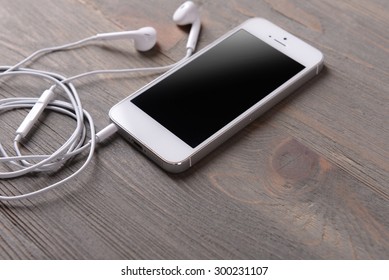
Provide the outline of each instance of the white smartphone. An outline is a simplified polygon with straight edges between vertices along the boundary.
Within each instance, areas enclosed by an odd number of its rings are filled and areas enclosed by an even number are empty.
[[[188,59],[159,77],[110,109],[110,118],[117,126],[126,139],[152,160],[164,169],[173,173],[181,172],[192,166],[207,154],[304,83],[319,73],[323,65],[323,56],[321,52],[281,28],[262,18],[254,18],[246,21]]]

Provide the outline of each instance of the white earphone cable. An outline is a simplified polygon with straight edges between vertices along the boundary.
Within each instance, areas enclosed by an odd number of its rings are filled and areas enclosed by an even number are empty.
[[[55,47],[45,48],[37,51],[13,66],[0,66],[0,78],[17,75],[22,76],[32,76],[41,78],[49,81],[54,84],[48,91],[52,93],[57,89],[61,89],[68,101],[52,100],[55,94],[49,94],[47,100],[45,100],[45,105],[41,105],[41,98],[8,98],[0,100],[0,114],[7,110],[24,109],[31,109],[31,111],[42,111],[45,109],[51,110],[68,116],[76,120],[76,127],[69,139],[59,148],[50,155],[23,155],[20,148],[20,142],[27,134],[33,123],[25,120],[28,123],[26,131],[24,127],[18,129],[14,141],[14,149],[15,155],[10,156],[0,142],[0,162],[13,170],[11,171],[0,172],[0,179],[7,179],[20,177],[32,172],[43,172],[54,171],[64,165],[66,161],[88,150],[88,156],[80,168],[75,172],[64,179],[53,184],[25,194],[13,195],[0,195],[0,201],[10,201],[30,198],[59,186],[69,181],[83,171],[91,161],[97,144],[113,134],[117,131],[117,127],[112,123],[96,134],[93,118],[83,107],[76,89],[71,81],[93,75],[102,74],[118,74],[145,71],[164,71],[170,69],[192,55],[192,49],[187,49],[187,53],[183,59],[175,63],[166,66],[126,69],[97,70],[84,73],[67,78],[55,73],[27,68],[20,68],[20,66],[31,60],[35,57],[43,54],[79,46],[95,39],[96,35],[76,42]],[[34,121],[40,116],[36,113],[34,117]],[[88,132],[90,140],[86,141]]]

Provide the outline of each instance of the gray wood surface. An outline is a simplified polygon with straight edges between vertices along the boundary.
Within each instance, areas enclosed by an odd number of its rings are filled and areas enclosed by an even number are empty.
[[[0,259],[389,259],[389,117],[388,92],[389,2],[385,0],[357,1],[313,0],[218,1],[194,1],[199,5],[202,18],[202,30],[198,47],[202,48],[248,18],[257,16],[266,18],[315,46],[325,54],[325,67],[322,73],[242,131],[186,173],[175,175],[167,174],[141,155],[119,136],[112,137],[106,144],[100,146],[91,164],[82,175],[60,188],[35,199],[14,203],[0,203]],[[140,54],[135,51],[131,42],[123,41],[92,44],[72,50],[47,55],[28,63],[29,67],[48,70],[70,76],[90,70],[163,65],[176,61],[184,55],[188,29],[176,27],[170,17],[182,1],[68,0],[0,1],[0,65],[12,65],[38,49],[74,41],[99,33],[135,29],[146,25],[154,26],[158,32],[158,46],[152,51]],[[97,130],[109,124],[107,113],[113,105],[158,75],[140,73],[115,76],[111,75],[92,77],[75,82],[85,107],[94,116]],[[72,121],[53,113],[45,113],[26,145],[30,151],[50,151],[57,147],[68,137],[75,125]],[[32,175],[20,179],[0,181],[0,193],[16,193],[36,189],[71,174],[83,162],[81,158],[55,173],[46,175]],[[40,80],[11,78],[0,81],[0,98],[16,96],[37,96],[48,86]],[[19,110],[0,114],[0,143],[9,143],[27,111]]]

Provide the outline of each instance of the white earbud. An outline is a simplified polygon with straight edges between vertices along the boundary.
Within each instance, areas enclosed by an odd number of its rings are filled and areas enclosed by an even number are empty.
[[[201,26],[200,16],[197,8],[195,4],[191,1],[187,1],[181,5],[175,12],[173,16],[174,22],[178,25],[185,25],[192,24],[186,48],[192,50],[190,51],[194,51],[196,46]]]
[[[137,30],[131,31],[116,32],[108,33],[102,33],[95,36],[96,39],[110,40],[127,39],[133,39],[135,48],[139,51],[147,51],[154,47],[156,43],[157,39],[156,30],[152,27],[144,27]]]
[[[16,156],[8,156],[0,143],[0,156],[3,162],[10,166],[15,165],[16,169],[9,172],[0,172],[0,179],[7,179],[20,177],[32,172],[42,172],[56,170],[76,155],[88,150],[88,156],[83,165],[76,171],[66,178],[50,185],[29,193],[11,196],[5,196],[0,193],[0,201],[9,201],[29,198],[52,189],[65,183],[83,171],[91,161],[94,153],[96,144],[118,131],[116,125],[111,124],[99,132],[95,132],[93,119],[88,112],[84,110],[76,89],[71,81],[92,75],[107,73],[127,73],[139,71],[157,71],[168,70],[189,57],[194,52],[201,27],[200,16],[197,8],[193,2],[187,1],[180,6],[174,14],[173,19],[178,26],[192,24],[188,39],[186,55],[182,60],[166,66],[129,69],[96,70],[80,74],[67,78],[54,73],[20,67],[20,66],[38,56],[43,54],[77,47],[94,40],[107,40],[130,39],[134,41],[135,48],[139,51],[149,51],[156,43],[156,30],[151,27],[146,27],[133,31],[102,33],[74,42],[58,46],[45,48],[39,50],[12,66],[0,66],[0,77],[15,75],[26,75],[40,77],[53,82],[53,86],[47,90],[38,98],[12,98],[0,100],[0,110],[23,108],[31,108],[30,112],[17,130],[14,140],[14,147]],[[77,125],[72,135],[58,150],[49,155],[22,155],[20,147],[20,141],[25,138],[48,104],[51,110],[69,115],[76,119]],[[54,100],[56,95],[54,90],[57,86],[68,96],[69,102],[58,100]],[[86,142],[87,128],[89,128],[90,141]]]

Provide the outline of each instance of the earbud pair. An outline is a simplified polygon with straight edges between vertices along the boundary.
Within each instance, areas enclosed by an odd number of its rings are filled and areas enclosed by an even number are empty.
[[[157,34],[156,30],[152,27],[144,27],[137,30],[131,31],[117,32],[96,34],[95,38],[98,39],[110,40],[125,39],[133,39],[135,48],[139,51],[147,51],[153,48],[157,41]],[[201,26],[200,18],[198,10],[195,4],[191,1],[187,1],[180,6],[174,13],[173,18],[174,22],[178,25],[192,25],[189,35],[188,42],[186,47],[192,51],[194,51],[197,41]]]
[[[65,183],[84,170],[91,160],[97,142],[117,131],[116,125],[110,125],[96,134],[93,119],[88,112],[84,110],[76,89],[71,81],[88,76],[105,73],[122,73],[142,71],[155,71],[168,70],[179,62],[164,66],[146,68],[126,69],[95,70],[67,78],[59,74],[26,68],[19,68],[25,63],[42,54],[73,48],[94,40],[100,40],[133,39],[136,50],[143,51],[150,50],[156,43],[156,30],[151,27],[146,27],[133,31],[129,31],[99,34],[68,44],[40,49],[13,66],[0,66],[0,77],[15,75],[26,75],[40,77],[55,84],[43,93],[40,98],[18,98],[16,103],[14,98],[0,100],[0,110],[5,110],[23,108],[32,108],[17,130],[14,142],[16,157],[9,157],[0,144],[0,155],[4,163],[17,166],[17,170],[6,172],[0,172],[0,179],[7,179],[20,177],[33,172],[42,172],[56,170],[68,160],[89,149],[88,157],[82,166],[67,178],[35,191],[19,195],[9,196],[0,195],[0,201],[9,201],[30,198],[59,186]],[[36,155],[26,156],[22,155],[19,145],[21,140],[25,138],[48,104],[51,110],[71,116],[77,121],[76,129],[68,140],[56,151],[50,155]],[[201,25],[198,11],[196,7],[190,0],[179,6],[172,19],[179,25],[192,24],[187,45],[186,59],[191,55],[195,48]],[[69,102],[54,100],[55,96],[54,90],[58,86],[69,98]],[[85,143],[88,127],[91,141]],[[41,161],[35,163],[36,159]],[[30,158],[33,162],[28,162]]]

